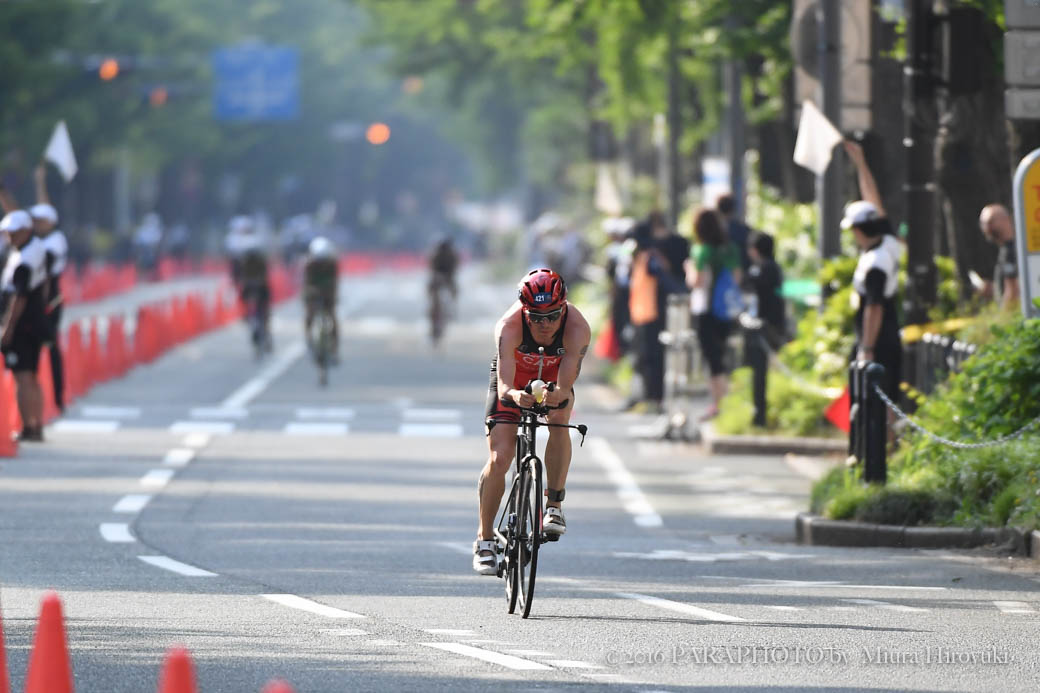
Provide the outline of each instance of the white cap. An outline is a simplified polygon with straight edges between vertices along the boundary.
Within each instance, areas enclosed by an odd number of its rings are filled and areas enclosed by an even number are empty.
[[[841,229],[846,230],[858,225],[881,218],[881,215],[876,206],[869,201],[862,200],[853,202],[846,206],[843,218],[840,223]]]
[[[239,233],[252,230],[254,226],[254,223],[251,217],[244,215],[239,215],[232,218],[229,223],[230,232]]]
[[[313,239],[310,243],[308,249],[309,254],[314,257],[327,258],[333,257],[335,253],[335,249],[333,245],[327,238],[319,236]]]
[[[56,210],[51,204],[41,203],[35,205],[29,209],[29,213],[33,219],[36,219],[48,222],[52,224],[57,224],[58,220],[58,215]]]
[[[16,210],[9,213],[0,220],[0,232],[9,233],[17,232],[23,230],[32,229],[33,225],[32,218],[29,213],[23,210]]]

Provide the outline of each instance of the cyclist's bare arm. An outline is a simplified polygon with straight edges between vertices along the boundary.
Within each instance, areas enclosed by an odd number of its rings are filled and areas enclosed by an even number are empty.
[[[571,390],[580,373],[583,360],[587,352],[591,338],[591,330],[584,316],[573,306],[567,306],[568,313],[563,342],[565,353],[561,361],[555,391],[546,394],[545,405],[554,406],[571,397]]]
[[[518,311],[512,311],[500,320],[496,328],[498,392],[500,399],[510,400],[522,407],[531,407],[535,402],[534,397],[522,390],[513,389],[512,384],[516,373],[515,350],[521,344],[523,337],[520,321],[522,317]]]

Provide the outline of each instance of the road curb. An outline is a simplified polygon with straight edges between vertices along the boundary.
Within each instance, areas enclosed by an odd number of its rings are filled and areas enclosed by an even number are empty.
[[[711,454],[810,455],[824,455],[848,452],[847,440],[837,439],[778,436],[732,435],[718,435],[710,423],[705,423],[700,426],[701,436],[706,452]]]
[[[800,513],[795,520],[797,541],[802,544],[830,546],[935,549],[967,549],[987,546],[1005,548],[1011,553],[1040,557],[1040,531],[1027,532],[1013,528],[908,527],[826,519],[809,513]]]

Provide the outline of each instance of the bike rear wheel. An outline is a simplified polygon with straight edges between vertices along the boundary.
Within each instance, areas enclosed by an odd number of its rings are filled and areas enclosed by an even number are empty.
[[[522,477],[521,509],[518,514],[517,528],[518,532],[517,551],[517,589],[522,617],[527,618],[530,613],[534,595],[538,554],[542,536],[543,504],[541,462],[533,455],[525,466],[525,472]]]

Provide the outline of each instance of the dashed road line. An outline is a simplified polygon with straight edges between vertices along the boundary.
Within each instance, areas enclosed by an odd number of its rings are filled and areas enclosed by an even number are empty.
[[[140,512],[150,501],[153,496],[146,494],[128,494],[119,500],[112,508],[112,512],[119,513],[134,514]]]
[[[344,436],[349,434],[349,425],[345,423],[325,422],[289,422],[284,427],[283,432],[288,435],[333,436]]]
[[[100,523],[99,530],[102,537],[106,542],[115,543],[132,543],[136,541],[130,532],[127,524],[123,523]]]
[[[440,438],[455,437],[462,437],[464,433],[462,425],[458,424],[414,423],[402,423],[398,430],[398,434],[403,437],[436,437]]]
[[[353,420],[355,413],[354,409],[329,407],[330,408],[298,408],[296,411],[296,418],[301,419],[318,419],[339,420],[348,421]]]
[[[425,632],[433,634],[463,636],[472,636],[477,634],[473,630],[469,629],[424,629]]]
[[[120,422],[115,420],[97,420],[75,419],[69,419],[65,420],[60,420],[50,425],[50,429],[54,432],[67,433],[101,434],[114,433],[120,428]]]
[[[267,388],[270,384],[287,370],[307,350],[302,340],[294,343],[281,353],[259,373],[226,398],[218,407],[225,409],[232,409],[244,407]]]
[[[362,614],[348,611],[329,606],[291,594],[263,594],[261,597],[284,606],[331,618],[367,618]]]
[[[190,463],[196,455],[196,451],[190,448],[173,448],[166,453],[163,460],[163,465],[174,467],[182,467]]]
[[[544,660],[544,663],[554,667],[561,668],[588,669],[599,669],[606,668],[600,665],[578,660]]]
[[[192,433],[200,433],[210,435],[226,435],[232,433],[235,429],[235,424],[227,421],[203,421],[177,421],[170,426],[170,432],[175,434]]]
[[[156,567],[189,577],[214,577],[218,574],[184,563],[180,562],[165,556],[143,556],[137,556],[142,561]]]
[[[460,419],[462,412],[456,409],[409,408],[402,412],[403,418],[407,421],[420,421],[425,422],[448,421],[456,421]]]
[[[207,446],[211,439],[210,435],[202,432],[194,432],[189,434],[183,439],[182,444],[186,447],[199,449]]]
[[[515,670],[552,670],[548,665],[514,656],[482,649],[459,643],[418,643],[421,645],[481,660]]]
[[[140,485],[152,488],[161,488],[168,484],[176,470],[168,469],[153,469],[140,478]]]
[[[554,656],[553,653],[538,650],[516,649],[510,649],[505,652],[512,654],[527,657],[549,657]]]
[[[1020,601],[1009,601],[997,600],[992,603],[1003,613],[1016,614],[1033,614],[1037,612],[1027,603]]]
[[[798,611],[802,611],[805,609],[801,607],[797,607],[782,605],[768,605],[763,608],[779,611],[787,611],[791,612]]]
[[[80,408],[81,415],[88,418],[115,419],[136,419],[141,417],[141,409],[137,407],[102,406],[96,405],[94,406],[84,406]]]
[[[635,523],[643,527],[663,527],[663,519],[654,509],[621,459],[614,451],[607,440],[600,438],[593,438],[588,441],[590,453],[606,471],[609,479],[617,488],[617,493],[626,511],[632,515]]]
[[[724,622],[744,622],[745,619],[710,610],[684,603],[647,595],[635,593],[617,592],[616,595],[623,598],[638,601],[644,604],[713,621]]]
[[[875,607],[887,610],[909,613],[914,612],[924,612],[928,609],[906,606],[877,600],[857,598],[846,598],[841,600],[845,602]]]

